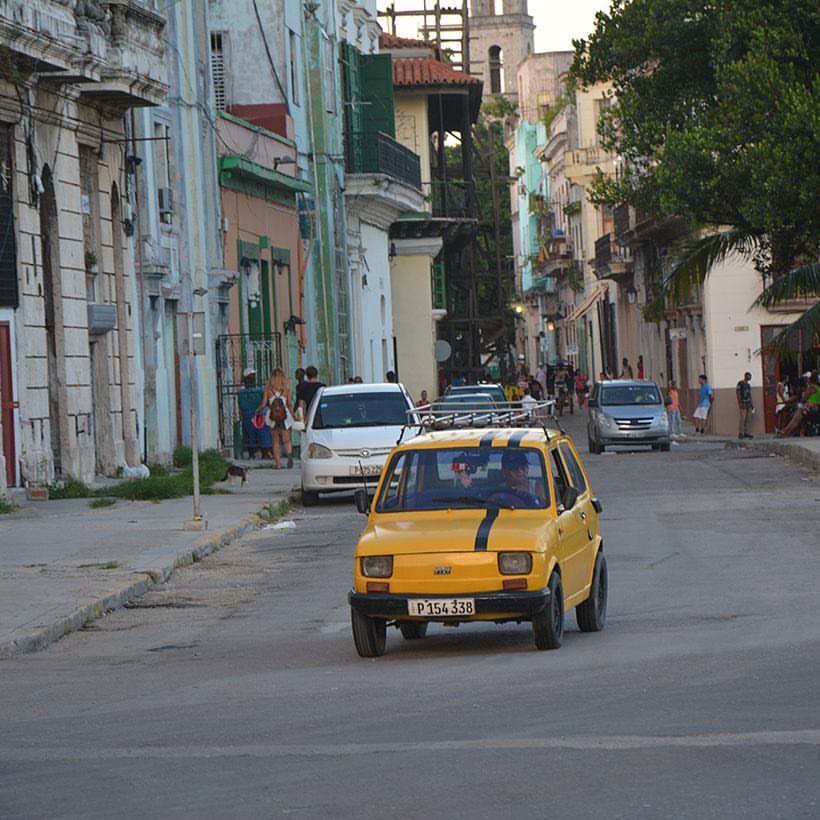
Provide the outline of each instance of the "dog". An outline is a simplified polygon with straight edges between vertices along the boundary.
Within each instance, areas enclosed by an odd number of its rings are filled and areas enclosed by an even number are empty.
[[[247,469],[239,465],[230,464],[227,469],[222,481],[226,481],[233,477],[237,477],[241,478],[241,486],[245,485],[247,478]]]

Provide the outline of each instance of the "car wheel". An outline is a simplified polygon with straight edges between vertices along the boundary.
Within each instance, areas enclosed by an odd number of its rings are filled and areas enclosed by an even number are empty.
[[[301,489],[301,503],[306,507],[318,505],[319,495],[317,492],[305,490],[303,486]]]
[[[670,450],[670,446],[671,446],[669,442],[665,443],[663,443],[659,445],[659,449],[663,452],[669,452]]]
[[[351,620],[354,643],[359,656],[366,658],[383,656],[385,650],[386,638],[386,623],[384,619],[369,618],[351,607]]]
[[[563,606],[563,594],[560,576],[554,571],[549,580],[550,599],[544,611],[532,617],[532,624],[534,641],[537,649],[542,650],[558,649],[562,644],[564,615]]]
[[[399,629],[404,639],[409,640],[417,640],[425,637],[428,629],[428,623],[423,621],[406,621],[399,623]]]
[[[605,556],[600,550],[596,557],[593,575],[593,580],[588,599],[576,607],[576,619],[579,629],[583,632],[599,632],[605,627],[608,591],[608,576]]]
[[[597,451],[596,449],[597,454],[601,454],[605,452],[605,447],[602,443],[597,445]]]
[[[598,450],[597,446],[590,436],[588,436],[588,449],[591,454],[597,454]]]

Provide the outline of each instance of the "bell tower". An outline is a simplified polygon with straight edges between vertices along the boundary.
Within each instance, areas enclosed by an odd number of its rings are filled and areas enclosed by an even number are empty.
[[[527,9],[527,0],[472,0],[469,18],[469,37],[470,73],[484,81],[483,102],[497,94],[501,94],[514,104],[518,103],[517,67],[534,49],[534,22]]]

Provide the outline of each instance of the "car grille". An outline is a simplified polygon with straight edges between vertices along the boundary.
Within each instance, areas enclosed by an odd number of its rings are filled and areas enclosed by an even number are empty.
[[[646,418],[615,418],[614,420],[617,426],[620,431],[645,431],[650,429],[653,421],[652,417]]]
[[[362,458],[362,449],[367,449],[370,455],[366,457],[387,457],[391,451],[391,448],[358,448],[356,449],[341,449],[335,450],[336,454],[342,457],[356,458],[358,459]]]
[[[333,484],[338,485],[356,485],[361,486],[364,484],[375,486],[378,482],[380,478],[380,475],[368,475],[363,478],[362,476],[333,476]]]

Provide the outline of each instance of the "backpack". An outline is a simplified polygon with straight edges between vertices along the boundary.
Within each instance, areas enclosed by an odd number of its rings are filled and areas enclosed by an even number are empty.
[[[284,422],[287,416],[287,410],[286,405],[282,397],[276,394],[271,401],[269,414],[272,421],[277,422]]]

